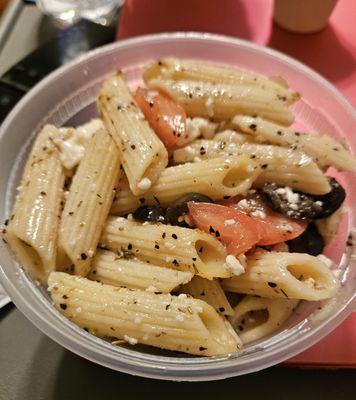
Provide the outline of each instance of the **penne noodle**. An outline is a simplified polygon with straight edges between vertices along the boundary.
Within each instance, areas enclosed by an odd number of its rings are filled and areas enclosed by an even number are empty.
[[[115,253],[108,251],[99,249],[93,260],[91,269],[88,275],[88,279],[94,280],[105,284],[143,290],[150,289],[155,292],[169,293],[180,285],[188,283],[193,278],[193,273],[188,271],[181,271],[154,265],[135,259],[129,259],[121,258]]]
[[[159,177],[161,173],[168,163],[168,154],[163,144],[151,128],[138,107],[131,93],[128,88],[122,73],[119,72],[104,81],[103,85],[98,98],[98,106],[107,129],[118,147],[124,170],[128,179],[131,191],[136,195],[144,193]]]
[[[77,325],[102,338],[122,339],[132,345],[139,343],[166,349],[204,356],[233,353],[239,351],[241,343],[228,322],[224,321],[213,308],[203,301],[185,297],[175,296],[168,294],[156,294],[145,291],[120,288],[91,281],[87,279],[59,272],[55,272],[50,275],[48,283],[53,301],[57,309]]]
[[[207,82],[183,81],[177,81],[159,78],[148,81],[148,87],[165,93],[184,108],[188,116],[193,117],[199,117],[212,118],[217,121],[227,120],[232,118],[237,114],[244,114],[260,116],[269,120],[288,126],[293,123],[294,118],[292,113],[284,102],[276,98],[275,94],[258,87],[252,85],[248,86],[233,86],[221,83],[215,84]]]
[[[244,116],[236,115],[232,121],[232,125],[253,136],[260,141],[287,147],[301,151],[312,157],[317,164],[322,167],[327,167],[331,166],[341,170],[356,170],[356,158],[338,142],[329,136],[323,135],[317,135],[309,133],[303,133],[272,123],[261,118],[256,118],[248,116]]]
[[[197,229],[193,229],[161,224],[143,224],[120,217],[109,217],[105,225],[100,242],[101,246],[126,257],[136,257],[141,260],[148,261],[154,265],[177,269],[183,271],[190,271],[208,279],[212,279],[216,277],[229,277],[233,274],[225,263],[226,254],[224,246],[216,239],[212,236]]]
[[[198,140],[183,148],[175,150],[173,154],[173,159],[174,163],[192,162],[219,157],[223,155],[230,156],[246,155],[258,162],[262,169],[260,174],[255,181],[253,187],[260,187],[267,182],[273,182],[281,186],[289,186],[295,189],[308,193],[319,195],[327,193],[331,190],[328,180],[312,158],[301,152],[286,148],[277,146],[252,143],[247,143],[237,144],[232,136],[232,141],[202,140]]]
[[[234,328],[238,333],[240,338],[244,345],[262,338],[269,335],[279,329],[291,315],[298,303],[298,300],[280,299],[274,299],[260,298],[253,296],[245,296],[239,304],[234,308],[232,317],[228,318]]]
[[[123,176],[123,172],[120,168],[119,152],[113,140],[105,130],[100,130],[95,133],[73,178],[64,209],[62,215],[59,234],[59,241],[60,257],[58,261],[58,269],[66,270],[73,265],[75,274],[85,276],[89,269],[91,260],[95,252],[102,228],[110,209],[113,198],[118,188],[119,181]]]
[[[153,79],[160,78],[178,80],[189,80],[197,82],[201,81],[208,82],[213,84],[220,83],[228,84],[234,86],[247,86],[252,85],[263,89],[275,93],[276,98],[290,104],[299,99],[300,95],[286,87],[283,86],[275,81],[253,73],[230,67],[211,64],[202,61],[174,58],[170,57],[168,58],[163,58],[151,65],[143,74],[145,82],[148,83]]]
[[[56,262],[58,225],[61,203],[63,197],[64,173],[57,149],[53,144],[53,140],[61,135],[58,129],[51,125],[46,125],[40,132],[36,138],[26,164],[12,214],[3,232],[5,239],[21,265],[36,279],[43,283],[47,281],[49,273],[55,270]]]
[[[339,288],[339,282],[326,265],[318,258],[307,254],[297,253],[269,252],[257,252],[247,258],[247,268],[244,274],[229,279],[223,280],[222,285],[223,289],[228,291],[247,294],[256,295],[269,298],[276,298],[299,299],[314,301],[326,299],[335,296]]]
[[[111,214],[124,215],[135,210],[140,206],[144,204],[151,205],[159,204],[163,206],[167,206],[182,196],[193,191],[208,196],[214,200],[222,199],[225,196],[232,196],[243,193],[249,189],[259,174],[261,170],[253,160],[244,155],[234,157],[223,157],[202,161],[198,163],[181,165],[167,168],[162,173],[155,185],[143,195],[139,196],[133,195],[127,184],[122,186],[118,192],[111,210]]]
[[[195,298],[205,301],[213,307],[216,311],[225,316],[229,316],[233,315],[233,310],[230,304],[227,299],[225,294],[220,284],[217,279],[211,280],[196,276],[179,290],[183,293],[189,294]]]

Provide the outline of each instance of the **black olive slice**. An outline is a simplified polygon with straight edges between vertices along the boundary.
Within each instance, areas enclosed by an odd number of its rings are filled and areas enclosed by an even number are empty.
[[[300,235],[300,236],[296,238],[286,242],[288,246],[290,252],[301,253],[306,253],[315,256],[322,253],[325,245],[324,240],[317,228],[314,222],[310,222],[306,230]]]
[[[144,205],[135,210],[133,214],[133,218],[139,221],[144,222],[160,222],[165,223],[166,221],[164,208],[163,208],[159,206],[154,206]]]
[[[260,192],[263,198],[272,209],[282,214],[294,219],[316,219],[322,210],[322,203],[314,200],[313,196],[300,192],[293,191],[289,188],[283,188],[279,187],[274,183],[267,183],[261,188]],[[294,201],[291,201],[291,196]]]
[[[212,199],[207,196],[196,193],[190,193],[183,196],[170,205],[167,209],[166,214],[166,219],[170,224],[178,226],[187,227],[189,226],[184,219],[184,215],[188,213],[188,202],[192,201],[193,202],[202,202],[211,203]]]
[[[289,188],[283,188],[279,187],[274,183],[267,183],[261,188],[260,193],[269,206],[274,210],[294,219],[307,219],[311,220],[325,218],[334,213],[342,204],[345,199],[346,195],[345,191],[335,178],[328,177],[331,188],[331,191],[324,195],[313,195],[293,190]]]
[[[331,188],[332,188],[330,192],[324,195],[320,196],[314,196],[314,198],[322,203],[322,209],[320,213],[317,218],[325,218],[329,216],[335,212],[342,204],[346,198],[346,194],[344,189],[335,178],[329,177],[329,181]]]

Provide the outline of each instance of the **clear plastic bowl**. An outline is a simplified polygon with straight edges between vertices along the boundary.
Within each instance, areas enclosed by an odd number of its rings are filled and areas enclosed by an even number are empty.
[[[174,33],[140,37],[116,43],[91,52],[54,72],[40,83],[23,98],[13,110],[2,125],[0,133],[0,157],[1,163],[0,186],[0,217],[3,221],[9,214],[29,146],[35,134],[44,123],[48,122],[60,126],[64,124],[79,124],[96,115],[95,99],[101,82],[106,75],[119,68],[127,73],[130,83],[135,85],[139,82],[142,71],[149,61],[164,56],[173,56],[203,59],[219,63],[234,65],[270,76],[280,75],[287,79],[291,86],[301,92],[304,98],[294,106],[297,125],[329,134],[337,138],[346,138],[352,150],[356,150],[355,117],[353,108],[333,86],[307,67],[277,52],[243,41],[222,36],[194,33]],[[152,348],[136,347],[116,347],[87,333],[62,316],[52,305],[46,290],[34,281],[14,262],[5,244],[0,245],[0,276],[2,283],[18,308],[44,333],[68,349],[92,361],[116,370],[152,378],[176,380],[213,380],[244,374],[265,368],[285,360],[313,345],[343,321],[355,309],[356,268],[351,256],[353,247],[344,247],[348,233],[355,224],[355,214],[356,188],[353,174],[345,173],[339,176],[348,193],[348,212],[345,216],[337,236],[326,252],[342,269],[342,287],[337,298],[323,304],[303,302],[291,319],[277,334],[245,347],[240,354],[204,358],[172,355]]]

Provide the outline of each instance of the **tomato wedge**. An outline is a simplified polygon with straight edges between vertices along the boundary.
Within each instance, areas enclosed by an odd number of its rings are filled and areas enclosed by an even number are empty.
[[[208,233],[212,234],[224,244],[227,249],[227,253],[237,256],[246,252],[258,243],[265,234],[264,225],[255,219],[238,210],[220,205],[209,203],[202,203],[188,202],[189,214],[196,226],[200,229]]]
[[[294,220],[275,212],[268,207],[260,196],[256,193],[245,196],[237,196],[227,200],[221,201],[220,204],[238,210],[255,219],[264,225],[265,231],[265,236],[261,238],[257,245],[272,245],[293,239],[301,235],[307,227],[307,221]]]
[[[167,149],[171,149],[175,147],[180,136],[185,135],[186,116],[185,112],[181,106],[177,104],[166,95],[154,90],[138,88],[134,96],[137,103],[152,128],[164,144]]]

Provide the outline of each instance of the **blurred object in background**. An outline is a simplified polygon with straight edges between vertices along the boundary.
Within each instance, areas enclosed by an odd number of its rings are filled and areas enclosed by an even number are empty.
[[[1,15],[5,8],[8,3],[8,0],[0,0],[0,15]]]
[[[123,4],[124,0],[37,0],[37,4],[43,13],[51,16],[60,23],[66,25],[70,25],[82,18],[90,20],[103,25],[109,25],[115,14],[117,7]]]
[[[296,33],[314,33],[323,29],[327,26],[329,18],[338,0],[275,0],[274,9],[274,21],[283,28]]]

